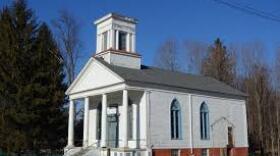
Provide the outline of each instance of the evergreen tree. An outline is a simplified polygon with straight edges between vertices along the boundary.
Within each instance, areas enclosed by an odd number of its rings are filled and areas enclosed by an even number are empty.
[[[0,15],[0,105],[0,149],[9,152],[16,152],[30,150],[48,149],[52,148],[61,147],[59,139],[64,137],[65,121],[63,111],[65,84],[64,86],[63,81],[62,65],[60,62],[60,54],[51,33],[46,25],[37,23],[32,11],[28,9],[24,0],[14,1],[11,7],[6,7],[1,10]]]
[[[34,76],[33,82],[36,86],[37,90],[35,92],[37,97],[33,96],[33,100],[35,105],[35,109],[39,115],[38,126],[33,128],[38,130],[38,134],[33,137],[38,136],[38,145],[43,146],[40,148],[51,148],[55,149],[64,146],[65,144],[64,140],[57,140],[66,138],[66,129],[67,122],[66,115],[67,114],[63,115],[63,106],[65,102],[64,99],[64,94],[66,86],[63,82],[64,77],[63,72],[63,66],[61,56],[59,52],[58,48],[55,42],[49,29],[46,24],[41,24],[43,25],[39,28],[38,35],[35,45],[36,45],[36,52],[38,53],[34,59]],[[36,108],[37,103],[39,103],[41,109]]]
[[[203,62],[202,67],[202,74],[206,76],[212,77],[220,81],[225,82],[225,83],[233,86],[234,85],[235,75],[235,61],[232,55],[228,52],[226,48],[220,40],[221,39],[217,38],[213,46],[209,47],[209,53],[207,57]]]

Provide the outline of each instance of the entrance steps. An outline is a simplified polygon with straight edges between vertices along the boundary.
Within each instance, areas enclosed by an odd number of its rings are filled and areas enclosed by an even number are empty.
[[[85,148],[80,148],[79,150],[73,151],[71,153],[71,150],[63,155],[66,156],[101,156],[101,152],[100,148],[92,147],[87,147]]]
[[[90,147],[86,149],[85,148],[84,152],[82,152],[80,156],[101,156],[100,151],[100,149],[98,148]]]
[[[65,156],[147,156],[146,151],[147,150],[135,149],[116,149],[104,148],[96,147],[88,146],[90,147],[83,148],[79,148],[79,150],[72,149],[72,152],[71,150],[68,152],[63,155]]]

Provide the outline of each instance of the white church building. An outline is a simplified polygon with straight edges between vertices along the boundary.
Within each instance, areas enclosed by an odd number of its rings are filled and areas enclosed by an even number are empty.
[[[91,57],[66,92],[70,100],[68,130],[68,144],[64,149],[65,155],[104,156],[248,156],[248,143],[246,113],[246,95],[239,91],[227,85],[212,78],[165,70],[141,64],[141,55],[136,52],[136,19],[111,13],[95,21],[97,29],[96,43],[96,54]],[[84,100],[83,147],[78,147],[74,145],[75,100]]]

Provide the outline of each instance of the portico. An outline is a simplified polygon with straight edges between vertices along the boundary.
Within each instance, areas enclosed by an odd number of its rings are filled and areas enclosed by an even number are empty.
[[[68,143],[67,147],[74,148],[74,124],[75,106],[74,101],[78,99],[84,99],[84,108],[83,143],[83,147],[87,147],[89,146],[96,147],[123,148],[136,148],[139,144],[139,137],[138,133],[139,127],[138,128],[139,122],[139,103],[140,99],[143,94],[143,91],[139,91],[124,89],[112,92],[108,92],[100,94],[94,95],[90,95],[83,97],[77,97],[70,99],[69,111],[68,134]]]

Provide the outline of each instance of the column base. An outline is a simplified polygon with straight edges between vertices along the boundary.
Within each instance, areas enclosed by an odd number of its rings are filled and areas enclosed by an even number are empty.
[[[88,147],[88,141],[84,141],[83,144],[83,148]]]
[[[75,146],[73,145],[67,145],[64,149],[68,150],[71,149],[75,148]]]
[[[145,149],[132,149],[126,148],[128,149],[120,148],[112,148],[109,150],[105,149],[104,152],[107,152],[107,156],[109,151],[111,156],[112,155],[115,156],[113,155],[122,156],[120,155],[125,156],[134,156],[132,155],[141,156],[150,156],[146,154],[147,150]]]
[[[72,156],[76,154],[82,150],[82,148],[80,147],[76,147],[72,145],[68,145],[70,146],[66,146],[64,149],[64,156]]]
[[[118,147],[119,150],[124,151],[131,150],[129,147]],[[134,148],[133,147],[133,149],[134,149]]]
[[[100,144],[101,149],[102,148],[106,148],[107,147],[106,143],[102,142]]]

